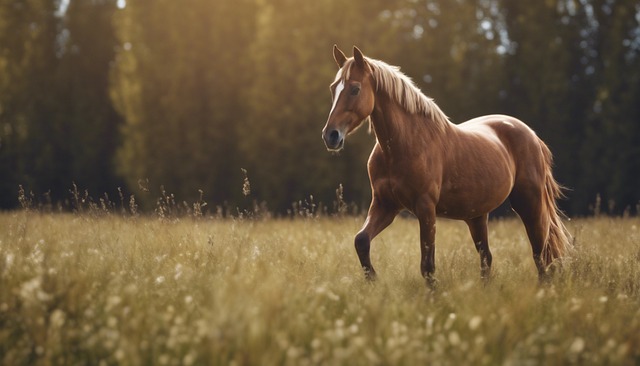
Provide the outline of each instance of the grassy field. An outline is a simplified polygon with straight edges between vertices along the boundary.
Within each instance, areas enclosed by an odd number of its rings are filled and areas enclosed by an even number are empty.
[[[380,278],[373,284],[364,281],[351,240],[363,221],[358,217],[284,220],[180,219],[35,213],[24,211],[0,214],[0,365],[40,364],[277,365],[374,365],[378,364],[435,365],[640,364],[640,218],[579,219],[569,223],[570,230],[577,235],[575,252],[548,286],[540,286],[522,225],[516,220],[493,221],[490,225],[490,240],[494,258],[493,279],[486,285],[479,279],[479,260],[463,222],[438,221],[436,258],[438,289],[431,293],[420,276],[417,221],[400,218],[372,243],[372,259]]]

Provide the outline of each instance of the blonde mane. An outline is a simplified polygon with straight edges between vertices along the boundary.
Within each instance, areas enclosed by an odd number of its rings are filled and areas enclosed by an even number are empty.
[[[401,105],[404,109],[410,113],[424,116],[432,120],[438,128],[443,129],[448,125],[449,119],[434,101],[423,93],[408,76],[401,72],[399,67],[390,65],[382,61],[364,57],[373,72],[373,76],[376,82],[376,90],[384,92],[392,99]],[[344,74],[345,79],[349,79],[351,68],[354,62],[354,58],[349,58],[343,67],[346,73],[341,70],[336,77],[339,78]]]

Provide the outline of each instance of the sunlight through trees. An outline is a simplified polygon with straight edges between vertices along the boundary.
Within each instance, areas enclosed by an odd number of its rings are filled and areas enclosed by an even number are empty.
[[[559,0],[539,2],[520,2],[508,0],[466,0],[322,1],[304,4],[290,0],[182,1],[162,0],[48,1],[9,1],[0,8],[0,208],[16,207],[18,184],[42,199],[65,201],[73,182],[97,197],[107,192],[114,197],[118,187],[138,193],[141,179],[151,192],[140,195],[140,204],[154,204],[161,186],[183,200],[193,200],[201,189],[209,201],[234,206],[248,200],[265,201],[273,211],[285,211],[292,203],[313,195],[317,201],[331,202],[340,183],[347,201],[366,206],[369,193],[365,162],[374,138],[359,131],[339,157],[326,153],[319,135],[331,105],[328,87],[337,70],[330,53],[334,42],[347,49],[356,44],[368,55],[399,66],[457,123],[487,113],[509,113],[528,123],[549,144],[556,157],[556,177],[572,190],[562,207],[571,214],[587,214],[598,193],[614,213],[635,212],[640,198],[640,8],[633,0]],[[242,195],[243,169],[253,178],[250,198]]]

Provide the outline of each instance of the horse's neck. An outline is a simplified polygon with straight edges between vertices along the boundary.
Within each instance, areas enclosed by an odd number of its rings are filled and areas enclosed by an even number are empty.
[[[403,158],[410,154],[420,151],[425,152],[431,149],[437,149],[442,137],[447,131],[441,129],[432,121],[427,117],[422,115],[411,114],[396,102],[389,99],[386,95],[376,97],[376,103],[371,118],[376,137],[383,151],[388,157]]]

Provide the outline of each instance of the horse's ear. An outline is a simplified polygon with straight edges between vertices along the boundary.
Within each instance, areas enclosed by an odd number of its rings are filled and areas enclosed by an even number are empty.
[[[342,68],[347,59],[347,58],[344,54],[338,47],[338,46],[334,44],[333,48],[333,52],[334,58],[339,68]]]
[[[363,53],[355,46],[353,48],[353,53],[355,62],[357,66],[364,69],[366,64],[365,62]]]

